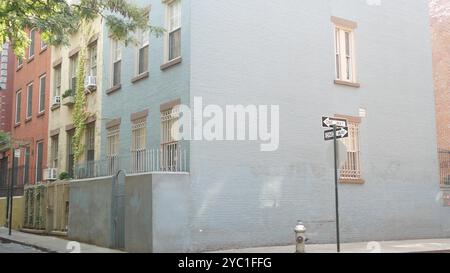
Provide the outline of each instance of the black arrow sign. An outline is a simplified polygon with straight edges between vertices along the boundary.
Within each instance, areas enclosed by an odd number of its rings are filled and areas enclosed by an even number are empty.
[[[336,134],[336,138],[339,139],[345,138],[349,137],[349,131],[348,127],[341,127],[337,129]],[[334,140],[334,130],[332,129],[333,130],[328,130],[324,132],[324,139],[325,141]]]
[[[322,117],[322,126],[325,128],[332,128],[334,124],[335,125],[338,127],[346,127],[348,126],[347,121],[346,119],[335,118],[331,117],[324,117],[326,116]]]

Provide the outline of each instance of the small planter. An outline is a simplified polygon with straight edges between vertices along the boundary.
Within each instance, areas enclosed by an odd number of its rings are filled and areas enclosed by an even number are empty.
[[[74,96],[69,96],[62,99],[62,104],[66,106],[71,106],[75,103],[75,99]]]

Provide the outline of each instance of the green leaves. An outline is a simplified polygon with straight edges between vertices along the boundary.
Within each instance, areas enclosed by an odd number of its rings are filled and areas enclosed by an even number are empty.
[[[134,33],[139,29],[148,30],[157,36],[161,35],[165,29],[150,26],[148,18],[149,6],[139,6],[126,0],[81,0],[76,4],[71,5],[65,0],[0,0],[0,45],[9,41],[15,53],[19,57],[23,57],[24,53],[30,42],[26,30],[37,28],[46,43],[52,45],[66,45],[69,41],[68,36],[73,33],[79,30],[80,22],[89,22],[100,16],[104,18],[107,26],[112,37],[124,42],[129,43],[134,41]]]

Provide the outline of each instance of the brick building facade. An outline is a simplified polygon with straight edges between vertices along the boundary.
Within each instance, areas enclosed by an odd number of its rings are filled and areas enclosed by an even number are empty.
[[[15,165],[20,167],[17,177],[17,183],[32,184],[43,181],[43,171],[46,167],[47,157],[48,123],[49,98],[50,74],[50,49],[43,43],[41,43],[39,32],[32,30],[28,31],[31,41],[30,46],[27,50],[23,59],[16,58],[14,62],[15,68],[12,109],[12,140],[20,144],[21,155]]]

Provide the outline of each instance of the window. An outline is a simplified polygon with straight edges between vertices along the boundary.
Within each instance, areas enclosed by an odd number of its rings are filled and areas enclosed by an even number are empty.
[[[61,64],[55,67],[54,68],[54,85],[53,96],[60,96],[61,94]]]
[[[36,148],[36,176],[35,183],[42,182],[43,178],[42,176],[43,172],[43,152],[44,146],[43,142],[38,142]]]
[[[41,113],[45,111],[45,106],[46,82],[46,75],[44,75],[40,77],[39,92],[39,113]]]
[[[117,173],[119,165],[119,157],[118,159],[119,153],[119,127],[117,126],[109,129],[108,128],[107,137],[107,145],[106,150],[108,174],[113,175]]]
[[[355,83],[356,81],[355,61],[354,46],[354,31],[353,29],[336,26],[335,29],[335,53],[336,75],[337,80]]]
[[[73,140],[75,130],[69,130],[71,131],[67,131],[67,157],[68,155],[67,162],[67,171],[69,175],[69,177],[73,178],[74,176],[74,166],[75,162],[74,159]]]
[[[18,124],[20,123],[21,109],[21,96],[22,92],[20,91],[19,90],[16,94],[16,108],[15,119],[15,123]]]
[[[47,46],[47,45],[43,39],[42,38],[41,36],[41,41],[40,46],[41,50],[45,49]]]
[[[34,29],[33,28],[30,32],[29,36],[30,38],[29,52],[28,53],[29,58],[32,58],[34,56],[35,52],[35,46],[36,30]]]
[[[77,77],[78,59],[78,54],[74,54],[70,59],[70,66],[69,77],[70,75],[69,84],[69,88],[74,91],[76,90],[77,82]]]
[[[141,172],[145,171],[146,155],[146,143],[147,125],[146,127],[147,120],[146,118],[134,121],[132,127],[132,145],[131,149],[132,157],[132,168],[133,172]]]
[[[30,167],[30,155],[31,153],[30,148],[28,145],[25,149],[25,153],[24,170],[24,179],[23,183],[26,185],[30,183],[29,171]]]
[[[23,58],[22,57],[18,57],[17,60],[17,68],[20,68],[23,64]]]
[[[87,177],[94,177],[94,173],[95,161],[94,163],[95,157],[95,122],[92,122],[87,125],[86,130],[86,153],[87,173]]]
[[[51,160],[52,168],[58,168],[58,160],[59,142],[59,135],[56,135],[51,137]]]
[[[32,105],[33,89],[33,85],[32,83],[27,86],[27,102],[26,115],[26,119],[30,119],[32,116]]]
[[[112,74],[111,78],[112,80],[111,84],[112,86],[116,86],[120,84],[121,82],[121,62],[122,54],[121,56],[122,49],[121,42],[113,39],[111,41],[111,55],[112,65],[111,63],[112,71],[111,75]]]
[[[179,114],[178,107],[174,107],[174,108],[167,110],[161,112],[161,133],[162,165],[163,171],[176,171],[178,166],[179,150],[178,136],[172,135],[172,127],[175,126],[179,118]]]
[[[95,44],[90,45],[88,49],[88,69],[89,67],[88,74],[90,76],[97,76],[97,43],[93,43]]]
[[[345,145],[347,149],[347,158],[343,166],[340,171],[340,180],[344,182],[353,182],[355,183],[362,182],[361,175],[360,153],[360,149],[359,136],[360,136],[359,129],[359,122],[350,121],[348,122],[349,132],[349,137],[341,140]]]
[[[149,54],[148,56],[149,48],[149,36],[150,34],[148,30],[139,30],[138,33],[138,45],[137,60],[138,58],[137,67],[137,74],[139,75],[148,71],[148,64]]]
[[[167,14],[168,36],[168,57],[167,55],[168,61],[173,60],[181,56],[181,0],[175,0],[168,3],[167,10]]]

